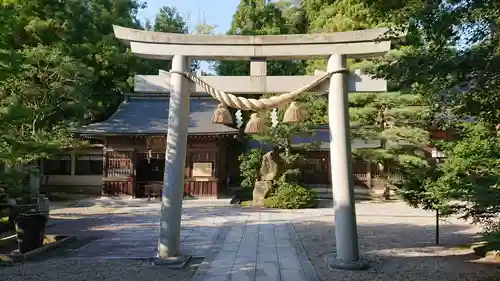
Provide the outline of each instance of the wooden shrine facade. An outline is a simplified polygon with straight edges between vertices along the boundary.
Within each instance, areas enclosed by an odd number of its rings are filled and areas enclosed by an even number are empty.
[[[331,186],[332,179],[331,174],[329,144],[329,136],[323,131],[317,131],[314,141],[320,144],[319,149],[314,151],[306,151],[298,150],[297,152],[301,153],[303,157],[303,161],[301,162],[302,180],[305,184],[316,185]],[[370,188],[376,188],[383,187],[384,183],[381,179],[382,176],[377,164],[357,159],[352,159],[352,172],[354,179],[356,185],[363,186]],[[437,140],[451,140],[453,137],[453,131],[443,131],[437,128],[433,127],[428,129],[430,139]],[[367,141],[355,140],[351,143],[351,147],[360,149],[367,148],[376,148],[381,144],[377,141]],[[429,145],[423,149],[424,155],[430,163],[436,160],[431,157],[433,146]],[[389,177],[394,178],[400,177],[397,172],[393,171],[391,163],[387,163]],[[300,141],[305,143],[305,140]]]
[[[164,94],[145,94],[135,93],[126,95],[125,99],[114,114],[109,119],[105,121],[84,126],[79,130],[80,134],[92,138],[99,138],[104,140],[103,157],[103,195],[130,195],[134,197],[144,197],[149,186],[163,187],[165,161],[166,139],[168,120],[169,96]],[[227,164],[229,160],[238,158],[231,153],[235,135],[239,132],[236,128],[212,123],[211,118],[217,103],[212,99],[201,97],[190,97],[188,140],[185,167],[184,194],[188,197],[217,197],[220,193],[221,189],[226,187],[229,178],[235,178],[238,171],[233,166]]]
[[[103,178],[104,183],[103,190],[104,195],[130,195],[134,197],[146,197],[146,185],[163,183],[165,160],[165,136],[107,136],[105,140]],[[185,197],[217,197],[222,189],[226,187],[228,180],[236,171],[229,166],[227,160],[235,156],[230,154],[232,143],[234,139],[232,135],[195,135],[188,137],[188,147],[186,155],[184,193]],[[148,147],[148,140],[154,139],[161,144]]]

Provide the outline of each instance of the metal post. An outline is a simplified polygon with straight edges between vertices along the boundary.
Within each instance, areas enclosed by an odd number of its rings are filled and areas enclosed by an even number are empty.
[[[169,106],[168,127],[166,146],[165,164],[160,224],[160,234],[158,248],[158,258],[164,258],[175,257],[179,255],[182,206],[184,183],[185,162],[187,145],[187,135],[189,119],[189,95],[187,78],[177,73],[171,73],[171,89]],[[183,72],[189,71],[190,63],[188,57],[177,55],[172,59],[172,69],[176,71]]]
[[[347,76],[343,73],[334,73],[330,79],[329,93],[328,98],[328,114],[330,133],[330,152],[332,187],[335,215],[336,252],[324,258],[331,268],[354,270],[365,269],[366,265],[360,262],[359,258],[358,239],[354,200],[354,189],[352,176],[351,157],[351,143],[350,136]],[[335,71],[346,67],[346,59],[344,55],[332,55],[328,61],[327,71]]]
[[[440,244],[440,236],[439,221],[440,219],[439,210],[436,210],[436,214],[435,214],[436,219],[435,236],[435,244],[438,245]]]
[[[440,244],[440,218],[439,209],[436,209],[435,212],[435,224],[436,222],[435,229],[435,244],[438,245]],[[439,152],[437,150],[433,151],[433,156],[435,159],[434,170],[437,170],[439,163]]]

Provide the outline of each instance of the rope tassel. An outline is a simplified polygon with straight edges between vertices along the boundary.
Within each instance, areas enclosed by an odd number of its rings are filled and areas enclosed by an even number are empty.
[[[221,103],[219,104],[218,104],[217,108],[214,112],[212,118],[212,123],[219,124],[229,125],[233,124],[233,119],[231,114],[229,110],[225,104]]]
[[[261,134],[265,133],[265,124],[263,119],[259,117],[258,113],[252,113],[248,122],[245,129],[245,133],[250,134]]]
[[[305,117],[305,113],[304,111],[297,102],[291,102],[290,105],[286,111],[285,111],[283,119],[283,123],[290,124],[295,124],[304,121]]]

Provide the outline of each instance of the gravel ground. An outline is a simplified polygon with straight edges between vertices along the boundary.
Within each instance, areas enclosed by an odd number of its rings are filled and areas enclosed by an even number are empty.
[[[325,281],[334,280],[365,281],[386,280],[437,281],[494,280],[500,277],[500,267],[490,264],[481,264],[472,261],[477,260],[470,250],[462,246],[473,242],[479,229],[462,221],[452,219],[441,224],[441,246],[435,246],[435,218],[432,214],[418,210],[411,209],[402,203],[366,203],[357,205],[358,227],[360,250],[362,256],[370,265],[370,269],[363,271],[352,271],[330,270],[324,260],[324,256],[335,249],[334,222],[333,212],[327,209],[317,210],[316,214],[307,217],[307,221],[295,221],[294,226],[320,278]]]
[[[178,271],[161,267],[154,267],[145,261],[107,260],[67,260],[55,259],[42,262],[34,262],[6,267],[0,267],[0,281],[39,281],[43,280],[64,281],[96,281],[100,280],[113,281],[138,281],[142,280],[153,281],[180,281],[189,280],[190,276],[195,272],[191,269],[186,269]]]

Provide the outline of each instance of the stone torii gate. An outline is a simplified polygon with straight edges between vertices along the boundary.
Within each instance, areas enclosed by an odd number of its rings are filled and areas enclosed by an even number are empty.
[[[239,99],[248,101],[241,95],[259,93],[288,93],[312,83],[316,83],[308,91],[324,92],[328,91],[328,116],[331,139],[330,144],[330,158],[335,217],[336,252],[325,259],[332,268],[359,269],[365,266],[360,262],[351,165],[351,143],[349,130],[348,93],[356,91],[383,92],[387,87],[385,81],[372,78],[359,72],[347,73],[346,57],[363,58],[382,55],[389,51],[391,42],[379,38],[388,30],[384,29],[376,29],[325,34],[283,35],[257,36],[227,36],[171,34],[138,30],[114,26],[115,36],[130,45],[132,52],[138,56],[151,59],[172,60],[172,72],[161,72],[156,76],[137,75],[135,90],[142,92],[170,92],[170,98],[164,180],[158,251],[158,258],[167,259],[179,256],[184,173],[189,115],[189,93],[208,92],[207,85],[218,94],[226,92],[240,95]],[[250,60],[250,76],[235,76],[228,77],[206,76],[197,77],[189,73],[191,59],[202,60]],[[314,76],[267,76],[266,60],[304,60],[328,58],[326,74],[318,71]],[[192,84],[188,78],[196,82]]]

